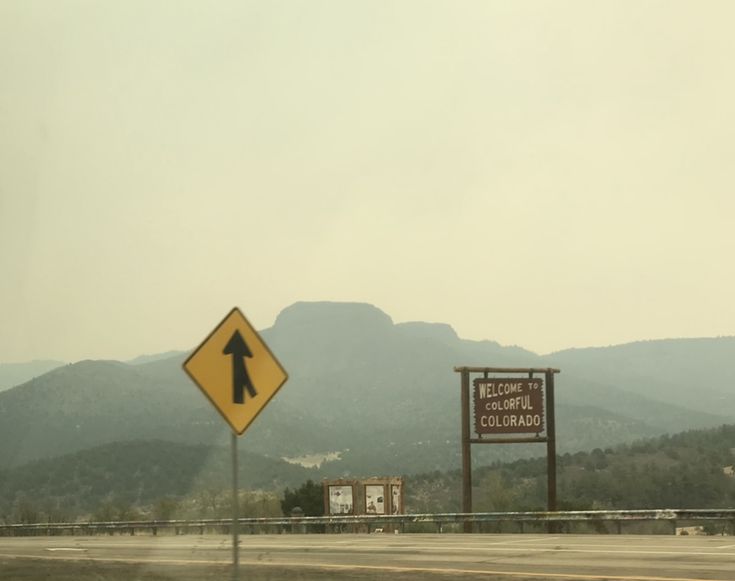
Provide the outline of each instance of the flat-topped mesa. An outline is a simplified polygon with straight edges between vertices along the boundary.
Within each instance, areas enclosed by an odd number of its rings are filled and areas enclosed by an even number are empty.
[[[417,321],[412,321],[396,324],[396,328],[409,336],[434,339],[443,343],[451,343],[460,339],[451,325],[443,323],[433,323]]]
[[[324,302],[298,302],[284,309],[277,317],[273,327],[279,333],[285,329],[292,330],[302,327],[313,327],[330,328],[341,331],[346,330],[365,329],[385,330],[393,327],[393,321],[388,315],[373,305],[363,303],[322,301]]]

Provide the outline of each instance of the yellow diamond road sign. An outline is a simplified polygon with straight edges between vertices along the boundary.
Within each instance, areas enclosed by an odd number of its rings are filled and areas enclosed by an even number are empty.
[[[264,342],[239,309],[235,307],[183,364],[184,370],[204,393],[238,436],[242,434],[285,382],[288,378],[287,373]]]

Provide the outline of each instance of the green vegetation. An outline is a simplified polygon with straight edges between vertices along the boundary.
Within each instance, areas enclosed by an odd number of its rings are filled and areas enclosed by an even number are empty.
[[[231,515],[228,450],[159,442],[128,442],[108,445],[55,460],[41,461],[0,474],[0,522],[58,522],[81,519],[109,521],[142,518],[225,518]],[[735,506],[735,479],[726,468],[735,465],[735,424],[712,429],[686,432],[588,452],[566,453],[558,457],[559,507],[568,510],[671,508],[725,508]],[[294,506],[300,506],[308,517],[323,514],[322,473],[243,452],[240,459],[241,471],[240,515],[256,517],[288,515]],[[475,468],[474,507],[476,511],[510,511],[545,510],[546,495],[546,458],[533,458]],[[461,474],[457,471],[437,471],[406,477],[406,508],[408,512],[452,512],[460,510]]]
[[[284,515],[290,515],[292,510],[296,507],[300,507],[302,509],[304,516],[322,516],[324,513],[324,495],[322,486],[309,479],[299,487],[292,491],[288,488],[285,489],[281,507]]]
[[[735,425],[724,425],[715,429],[684,432],[673,436],[664,436],[604,450],[597,448],[590,452],[566,453],[558,457],[558,486],[559,508],[567,510],[671,508],[730,508],[735,506],[735,477],[725,473],[725,468],[735,464]],[[546,510],[546,458],[535,458],[477,468],[473,471],[474,483],[473,497],[475,511],[511,511]],[[408,478],[406,505],[410,512],[460,511],[461,473],[454,471],[428,473]]]
[[[0,522],[40,522],[74,520],[78,518],[92,518],[102,520],[126,520],[138,516],[162,518],[184,515],[193,518],[215,518],[231,514],[229,484],[231,476],[229,449],[216,447],[194,446],[158,441],[135,441],[110,444],[58,458],[34,462],[12,470],[0,471]],[[243,451],[239,453],[240,482],[243,489],[268,491],[243,498],[243,516],[248,509],[253,516],[271,516],[281,514],[276,492],[301,482],[313,472],[304,468]]]

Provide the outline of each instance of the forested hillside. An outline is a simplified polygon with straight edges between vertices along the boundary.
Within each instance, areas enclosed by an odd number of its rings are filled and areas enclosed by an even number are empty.
[[[179,444],[161,441],[131,441],[109,444],[53,459],[36,461],[12,470],[0,471],[0,521],[19,522],[37,519],[65,520],[93,514],[104,506],[139,511],[169,498],[178,499],[202,496],[210,498],[225,497],[231,481],[230,450],[226,448]],[[275,492],[313,477],[314,472],[299,466],[241,451],[239,455],[239,480],[243,489]]]
[[[110,519],[162,513],[170,517],[227,516],[230,469],[228,449],[185,445],[156,441],[141,441],[106,445],[61,458],[40,461],[0,473],[0,522],[27,522],[43,520],[73,520],[80,517]],[[714,508],[735,506],[735,424],[712,429],[686,432],[604,449],[563,454],[558,457],[558,493],[560,509]],[[505,511],[546,510],[546,458],[535,458],[474,468],[474,511]],[[276,498],[287,487],[294,488],[310,479],[316,482],[331,475],[327,469],[309,469],[243,452],[240,456],[240,479],[244,505],[251,517],[278,514]],[[451,512],[460,510],[461,473],[457,471],[406,474],[406,509],[410,512]],[[384,475],[399,475],[393,471]]]
[[[715,429],[692,431],[645,440],[631,444],[583,452],[561,454],[558,458],[558,496],[560,509],[724,508],[735,506],[735,478],[731,469],[735,463],[735,425],[724,425]],[[474,510],[481,511],[546,510],[546,458],[536,458],[476,468],[473,475]],[[459,471],[428,473],[411,477],[407,490],[407,506],[418,512],[458,511],[460,507],[461,475]]]

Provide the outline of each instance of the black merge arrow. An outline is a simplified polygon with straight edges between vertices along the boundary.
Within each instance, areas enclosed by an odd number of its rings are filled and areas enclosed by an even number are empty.
[[[248,373],[244,358],[247,357],[252,358],[252,354],[244,339],[238,330],[236,330],[223,350],[223,354],[228,355],[232,355],[233,375],[233,403],[244,404],[244,389],[247,389],[249,395],[254,398],[257,394]]]

